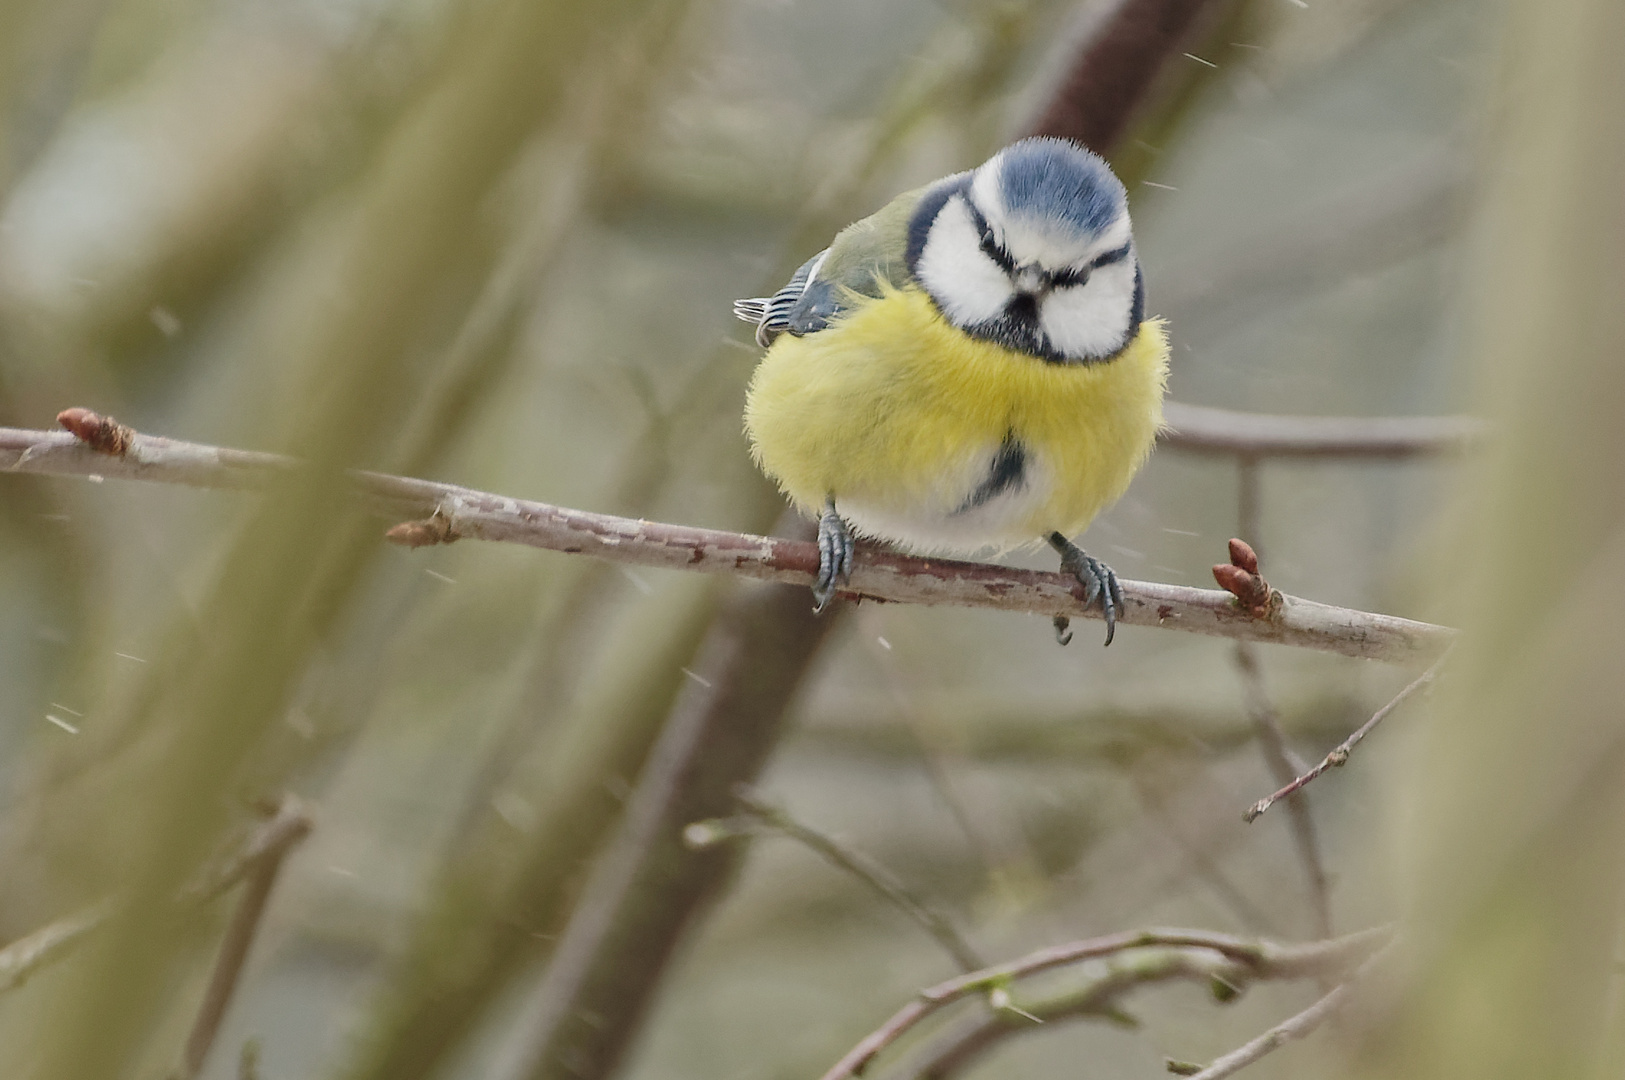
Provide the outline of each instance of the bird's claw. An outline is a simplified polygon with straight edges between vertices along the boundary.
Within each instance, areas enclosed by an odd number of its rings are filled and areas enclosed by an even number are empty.
[[[1068,645],[1074,636],[1069,628],[1071,619],[1064,615],[1055,615],[1052,620],[1057,644],[1063,646]]]
[[[1121,587],[1114,571],[1104,563],[1090,555],[1059,533],[1053,533],[1049,542],[1061,555],[1062,570],[1073,575],[1084,587],[1084,607],[1099,601],[1106,626],[1105,645],[1110,645],[1114,637],[1117,614],[1126,607]],[[1061,639],[1063,630],[1061,618],[1056,617],[1057,640],[1065,644]]]
[[[849,580],[852,568],[855,544],[848,528],[831,498],[819,520],[817,540],[820,559],[818,574],[813,589],[815,613],[823,610],[840,586]]]

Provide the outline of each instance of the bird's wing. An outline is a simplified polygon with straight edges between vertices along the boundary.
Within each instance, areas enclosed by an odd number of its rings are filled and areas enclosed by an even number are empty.
[[[778,334],[791,329],[793,314],[803,298],[808,283],[831,250],[826,248],[803,264],[791,278],[789,282],[771,297],[738,299],[734,303],[733,312],[739,320],[756,324],[756,340],[761,347],[767,347]]]
[[[828,248],[803,264],[787,284],[771,297],[737,300],[734,305],[735,316],[757,326],[757,342],[765,348],[778,334],[787,331],[799,337],[825,328],[834,317],[851,306],[856,297],[879,297],[885,287],[902,288],[914,281],[906,263],[909,220],[926,189],[904,193],[874,214],[848,226],[837,235]]]

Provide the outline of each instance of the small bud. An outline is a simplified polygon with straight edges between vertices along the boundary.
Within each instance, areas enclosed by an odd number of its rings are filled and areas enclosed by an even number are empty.
[[[694,851],[705,850],[732,838],[736,834],[724,821],[717,819],[709,819],[691,823],[684,828],[682,835],[685,846]]]
[[[1231,538],[1228,543],[1229,556],[1232,564],[1254,575],[1259,573],[1257,556],[1253,548],[1246,542],[1238,538]]]
[[[461,536],[453,528],[449,519],[438,513],[428,518],[400,523],[385,532],[385,540],[398,545],[414,548],[455,542]]]
[[[95,452],[121,457],[128,451],[136,435],[133,429],[119,423],[110,416],[104,416],[86,408],[74,407],[59,412],[57,422]]]

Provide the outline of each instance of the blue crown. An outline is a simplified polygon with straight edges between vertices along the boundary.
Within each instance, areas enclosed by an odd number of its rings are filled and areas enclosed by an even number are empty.
[[[1079,235],[1101,234],[1126,211],[1126,191],[1101,157],[1066,140],[1037,136],[1013,144],[1000,154],[1000,193],[1008,212],[1014,216],[1037,218],[1071,226]]]

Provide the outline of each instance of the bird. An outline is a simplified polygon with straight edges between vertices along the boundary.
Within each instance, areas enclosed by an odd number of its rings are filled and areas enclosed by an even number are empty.
[[[764,352],[749,382],[743,421],[754,460],[801,512],[817,520],[820,564],[812,591],[817,611],[850,579],[857,536],[915,554],[992,555],[1047,542],[1082,586],[1085,606],[1100,604],[1109,645],[1125,601],[1116,573],[1073,541],[1103,509],[1119,499],[1148,457],[1162,426],[1170,347],[1164,321],[1146,315],[1145,288],[1123,185],[1100,156],[1068,139],[1033,137],[1014,142],[979,166],[899,195],[877,212],[844,228],[773,296],[736,300],[734,314],[754,326]],[[1066,619],[1055,617],[1057,640],[1067,643]]]

